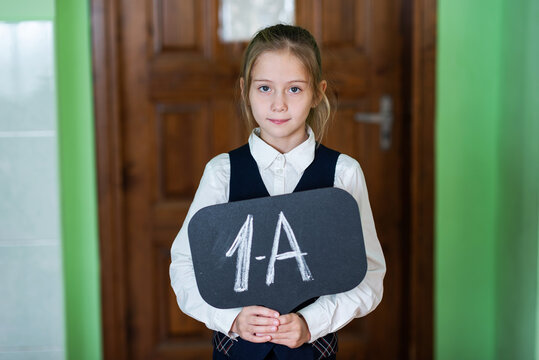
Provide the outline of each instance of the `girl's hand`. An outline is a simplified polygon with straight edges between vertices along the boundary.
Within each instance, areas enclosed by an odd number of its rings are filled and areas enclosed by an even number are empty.
[[[280,323],[278,319],[279,317],[279,313],[273,310],[260,306],[249,306],[243,308],[234,321],[231,328],[231,331],[238,334],[242,339],[252,342],[259,343],[267,342],[271,340],[271,336],[269,334],[276,332]]]
[[[310,340],[311,335],[307,324],[303,318],[295,313],[290,313],[279,317],[279,321],[280,325],[276,333],[271,334],[271,342],[287,346],[291,348],[297,348]]]

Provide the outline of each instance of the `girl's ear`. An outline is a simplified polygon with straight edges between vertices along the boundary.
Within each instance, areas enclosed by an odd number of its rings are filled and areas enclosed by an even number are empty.
[[[327,82],[326,80],[322,80],[318,85],[318,92],[319,96],[317,96],[314,100],[314,102],[312,108],[315,108],[322,100],[324,95],[327,88]]]
[[[325,93],[327,86],[327,82],[326,80],[322,80],[319,85],[320,92],[323,94]]]

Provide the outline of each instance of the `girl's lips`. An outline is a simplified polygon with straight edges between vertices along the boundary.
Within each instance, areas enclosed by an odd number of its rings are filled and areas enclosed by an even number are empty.
[[[285,123],[291,119],[267,119],[271,122],[278,125],[281,124]]]

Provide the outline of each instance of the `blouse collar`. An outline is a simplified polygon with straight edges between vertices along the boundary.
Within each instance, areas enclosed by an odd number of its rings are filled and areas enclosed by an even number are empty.
[[[260,169],[266,169],[271,166],[274,161],[281,156],[284,156],[286,163],[289,163],[297,173],[302,173],[311,164],[314,159],[315,148],[316,144],[314,133],[311,128],[307,126],[308,139],[303,142],[285,154],[282,154],[277,150],[260,138],[260,129],[256,128],[253,130],[249,138],[249,145],[251,153]]]

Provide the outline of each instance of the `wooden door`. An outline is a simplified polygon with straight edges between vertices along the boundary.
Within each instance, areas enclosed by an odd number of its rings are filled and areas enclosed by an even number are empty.
[[[184,219],[206,162],[214,156],[244,143],[248,136],[242,124],[237,103],[237,79],[244,43],[222,43],[218,37],[219,0],[132,0],[114,2],[94,1],[94,14],[107,14],[114,17],[97,16],[93,26],[103,30],[112,23],[115,39],[110,48],[94,45],[94,51],[105,50],[109,57],[98,54],[96,68],[111,66],[115,70],[106,77],[116,91],[110,93],[114,98],[108,114],[96,115],[116,119],[112,124],[98,121],[98,148],[106,136],[109,153],[101,156],[100,175],[101,241],[104,269],[112,268],[111,278],[103,271],[105,354],[109,359],[198,359],[211,357],[210,330],[180,312],[170,285],[168,273],[170,247]],[[339,359],[405,359],[412,356],[409,328],[414,323],[410,316],[413,294],[410,289],[418,286],[409,264],[414,243],[411,237],[412,218],[410,214],[411,129],[406,124],[406,90],[411,87],[411,77],[405,73],[410,63],[410,48],[403,30],[411,13],[405,0],[296,0],[296,23],[310,30],[320,43],[327,79],[338,100],[338,109],[325,144],[359,160],[365,173],[376,225],[387,263],[384,298],[380,306],[367,317],[355,320],[339,332],[340,346]],[[355,113],[379,112],[380,100],[385,94],[392,98],[394,119],[390,149],[381,149],[378,125],[357,123]],[[105,36],[94,28],[95,37]],[[97,102],[105,100],[96,92]],[[96,71],[98,85],[103,83]],[[111,198],[106,189],[116,194]]]

